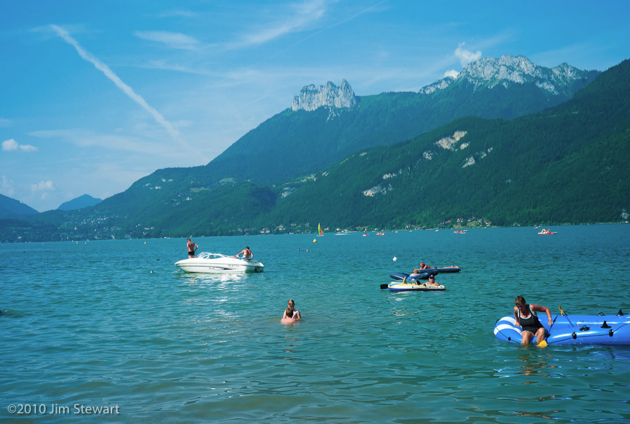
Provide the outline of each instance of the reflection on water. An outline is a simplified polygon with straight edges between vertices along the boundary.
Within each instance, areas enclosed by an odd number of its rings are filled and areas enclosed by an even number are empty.
[[[523,375],[528,376],[533,376],[533,375],[550,378],[552,376],[547,371],[556,368],[552,365],[549,365],[548,361],[552,358],[551,354],[543,352],[519,352],[518,359],[524,364],[520,366],[522,376]],[[523,382],[523,384],[532,384],[527,382]],[[528,346],[527,350],[531,350]],[[539,351],[541,349],[536,347]]]

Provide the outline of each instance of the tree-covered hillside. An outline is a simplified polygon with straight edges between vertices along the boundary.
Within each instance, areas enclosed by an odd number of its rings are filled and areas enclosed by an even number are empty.
[[[296,190],[288,197],[279,201],[271,216],[273,225],[295,222],[325,222],[329,225],[344,228],[349,226],[398,227],[404,224],[431,224],[460,218],[483,217],[498,225],[527,224],[539,222],[574,223],[620,221],[625,210],[630,209],[630,62],[626,61],[601,76],[569,102],[543,112],[508,121],[489,121],[476,118],[460,119],[411,141],[354,154],[339,164],[317,174],[315,181]],[[453,142],[451,150],[435,144]]]
[[[229,177],[238,180],[248,180],[260,184],[279,184],[291,178],[316,172],[339,161],[348,155],[362,149],[391,145],[410,139],[461,117],[472,116],[493,119],[509,119],[540,111],[568,100],[576,91],[589,84],[598,73],[593,71],[583,79],[578,80],[562,94],[553,95],[541,90],[534,84],[516,84],[507,88],[501,85],[491,88],[478,88],[465,81],[452,84],[448,88],[428,94],[414,93],[385,93],[375,96],[362,96],[352,109],[322,108],[309,112],[303,110],[293,111],[288,109],[268,120],[244,136],[206,166],[205,172],[215,181]]]
[[[392,145],[361,149],[347,156],[334,165],[309,176],[287,179],[282,184],[266,185],[226,178],[216,182],[204,167],[161,170],[136,182],[130,189],[95,206],[78,211],[45,213],[0,225],[0,239],[14,241],[21,234],[23,240],[140,237],[237,234],[267,232],[312,232],[314,224],[320,221],[325,227],[351,229],[367,227],[380,229],[462,224],[472,220],[499,225],[525,225],[539,223],[589,223],[627,220],[630,202],[630,61],[625,61],[601,75],[567,102],[544,111],[510,120],[489,120],[473,117],[460,118],[420,136]]]

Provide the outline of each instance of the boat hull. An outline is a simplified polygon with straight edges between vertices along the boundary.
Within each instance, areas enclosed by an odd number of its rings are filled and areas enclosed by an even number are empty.
[[[427,285],[423,283],[403,283],[399,281],[395,281],[390,283],[389,284],[388,289],[393,292],[408,291],[444,291],[445,287],[442,285],[437,286]]]
[[[595,345],[630,345],[630,316],[604,315],[600,316],[580,315],[559,315],[551,317],[556,321],[552,326],[548,325],[546,316],[541,317],[539,312],[539,317],[549,336],[546,340],[548,345],[567,345],[572,344]],[[521,328],[517,326],[513,316],[506,316],[497,321],[494,328],[495,337],[502,341],[513,343],[522,343]]]
[[[261,263],[253,260],[229,258],[222,258],[222,260],[214,259],[190,258],[176,262],[175,265],[185,272],[190,273],[258,273],[263,272],[265,266]]]

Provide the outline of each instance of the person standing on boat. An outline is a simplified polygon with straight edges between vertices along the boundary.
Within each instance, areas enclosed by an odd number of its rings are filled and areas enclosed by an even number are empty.
[[[530,343],[535,335],[537,344],[544,340],[546,330],[541,323],[536,314],[536,312],[545,312],[548,318],[549,325],[553,325],[553,322],[549,308],[543,306],[532,304],[527,304],[525,300],[522,296],[517,296],[515,299],[514,315],[517,325],[521,327],[522,342],[520,343],[525,345]]]
[[[195,253],[198,248],[198,244],[197,246],[194,242],[193,243],[189,237],[187,240],[187,247],[189,258],[193,258],[195,257]]]
[[[252,251],[250,250],[249,246],[246,246],[246,248],[233,257],[236,258],[242,254],[243,255],[243,259],[253,259],[254,255]]]

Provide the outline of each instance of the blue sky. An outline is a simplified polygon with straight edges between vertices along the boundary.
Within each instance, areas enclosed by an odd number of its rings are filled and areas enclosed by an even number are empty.
[[[528,2],[303,0],[298,2],[280,1],[27,1],[0,1],[0,193],[21,201],[40,211],[55,209],[62,203],[85,193],[102,199],[125,190],[135,181],[161,168],[205,165],[251,129],[290,106],[292,98],[307,84],[324,85],[328,80],[338,85],[344,77],[359,96],[395,91],[415,91],[478,58],[524,55],[540,66],[553,67],[565,62],[581,69],[603,71],[630,57],[630,1],[552,1]]]

